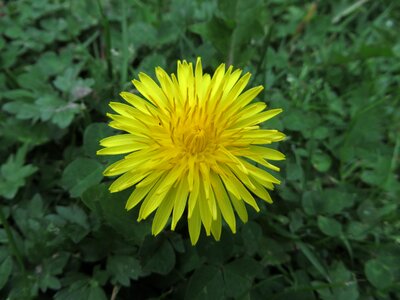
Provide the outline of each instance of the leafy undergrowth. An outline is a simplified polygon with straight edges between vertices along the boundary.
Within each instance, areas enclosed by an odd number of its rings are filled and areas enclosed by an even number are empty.
[[[133,4],[123,1],[71,1],[29,0],[0,2],[0,158],[1,227],[0,232],[0,298],[9,299],[231,299],[394,299],[400,296],[400,223],[399,219],[400,83],[400,3],[393,1],[321,1],[305,4],[301,1],[224,0],[216,1],[137,1]],[[190,246],[185,220],[181,221],[175,232],[166,230],[156,238],[150,235],[150,220],[136,223],[137,211],[126,212],[123,207],[129,192],[108,194],[109,181],[102,178],[102,170],[111,160],[95,157],[99,139],[113,133],[105,124],[108,100],[119,100],[118,91],[133,89],[130,80],[141,71],[153,73],[154,67],[159,65],[173,73],[177,59],[193,60],[200,55],[206,70],[211,71],[222,61],[253,73],[251,85],[262,84],[266,89],[259,98],[273,108],[283,108],[285,112],[264,126],[282,130],[289,138],[279,146],[288,158],[280,164],[283,184],[273,193],[274,205],[263,205],[260,214],[250,213],[248,224],[239,224],[238,234],[233,235],[224,227],[220,243],[202,235],[197,247]]]

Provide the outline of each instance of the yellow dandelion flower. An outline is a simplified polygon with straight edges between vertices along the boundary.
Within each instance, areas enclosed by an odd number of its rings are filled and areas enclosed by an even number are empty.
[[[260,129],[259,124],[270,119],[283,110],[279,109],[265,110],[266,106],[263,102],[250,103],[263,90],[261,85],[243,92],[250,78],[250,73],[241,76],[242,71],[221,64],[212,76],[203,72],[200,58],[198,57],[194,71],[191,63],[178,61],[177,73],[170,76],[160,67],[155,70],[158,84],[144,73],[139,73],[139,80],[133,80],[133,84],[143,97],[124,91],[120,95],[128,104],[111,102],[110,107],[117,113],[108,115],[112,120],[108,125],[125,133],[105,138],[99,142],[104,148],[98,151],[98,155],[127,154],[123,159],[112,164],[103,172],[105,176],[120,176],[110,186],[110,192],[117,192],[135,186],[126,204],[126,209],[130,210],[141,202],[138,221],[145,219],[156,210],[152,226],[152,233],[156,235],[161,232],[172,214],[171,228],[173,231],[186,209],[190,239],[194,246],[198,240],[202,224],[207,235],[212,234],[216,240],[220,239],[223,218],[234,234],[236,230],[235,212],[244,223],[248,217],[245,203],[260,211],[254,195],[267,202],[273,203],[267,190],[272,190],[275,184],[281,183],[263,168],[255,166],[251,162],[276,171],[280,169],[266,160],[281,160],[286,157],[279,151],[265,147],[264,145],[283,140],[286,135],[276,130]]]

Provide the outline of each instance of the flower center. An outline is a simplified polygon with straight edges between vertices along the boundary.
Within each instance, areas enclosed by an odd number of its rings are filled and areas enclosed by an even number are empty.
[[[188,130],[183,136],[183,142],[185,147],[188,152],[193,153],[191,154],[198,153],[204,151],[207,145],[206,140],[206,134],[204,129],[197,126],[195,126],[195,127]]]

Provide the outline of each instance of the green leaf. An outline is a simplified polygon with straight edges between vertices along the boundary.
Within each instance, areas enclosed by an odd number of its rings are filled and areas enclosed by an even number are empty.
[[[358,287],[357,280],[354,274],[347,270],[343,262],[335,262],[330,268],[329,273],[332,279],[332,281],[337,284],[333,284],[330,290],[332,291],[332,299],[343,300],[355,300],[359,299],[359,292]]]
[[[57,212],[67,223],[63,225],[63,232],[66,236],[70,237],[73,242],[77,243],[81,241],[90,231],[90,227],[85,213],[81,208],[76,205],[70,206],[57,206],[56,209]]]
[[[228,53],[230,44],[230,40],[232,33],[232,29],[222,20],[214,16],[209,22],[203,23],[198,23],[193,25],[189,27],[192,32],[199,34],[203,37],[203,39],[211,41],[218,50],[222,53]]]
[[[112,277],[112,284],[120,284],[124,286],[129,286],[130,282],[130,279],[136,280],[141,274],[141,267],[140,263],[136,258],[129,256],[120,255],[116,255],[108,258],[107,263],[107,271]]]
[[[145,57],[142,61],[140,65],[139,69],[148,74],[149,74],[153,73],[155,68],[159,66],[162,67],[164,67],[166,65],[166,61],[165,57],[159,54],[155,53],[154,53]]]
[[[69,222],[76,224],[84,228],[88,228],[89,226],[87,218],[87,216],[83,210],[83,209],[76,205],[71,205],[73,206],[57,206],[56,209],[57,213],[63,218]]]
[[[297,247],[299,248],[304,255],[318,271],[326,280],[330,282],[331,281],[326,269],[321,263],[313,251],[309,246],[301,242],[296,242]]]
[[[157,36],[157,32],[156,28],[149,23],[143,22],[134,22],[129,25],[128,30],[129,33],[131,37],[131,41],[134,46],[135,44],[135,47],[140,47],[144,45],[148,46],[152,46],[157,44],[158,41]]]
[[[152,237],[145,240],[145,242],[142,247],[141,252],[143,255],[142,261],[143,267],[143,271],[146,272],[159,273],[157,274],[165,275],[169,273],[174,268],[176,259],[175,254],[173,248],[168,240],[162,240],[162,236],[161,238],[155,240]]]
[[[65,92],[67,93],[71,91],[73,87],[76,80],[78,74],[80,70],[79,71],[79,66],[75,66],[67,68],[63,74],[57,76],[55,80],[53,82],[54,86],[60,90],[60,91]]]
[[[52,52],[46,52],[42,54],[37,62],[37,67],[41,68],[41,69],[43,73],[48,75],[49,76],[55,75],[63,71],[66,66],[68,66],[69,61],[61,58],[67,58],[64,56],[59,57],[56,53]]]
[[[304,176],[304,172],[301,165],[292,161],[289,158],[286,163],[286,176],[287,180],[293,181],[296,180],[301,180]]]
[[[40,109],[33,103],[19,101],[15,101],[13,102],[9,102],[5,104],[2,108],[6,111],[15,115],[18,119],[22,120],[26,120],[31,119],[35,120],[39,119],[40,113]]]
[[[113,134],[113,129],[109,127],[106,123],[92,123],[85,129],[84,133],[84,137],[83,148],[86,155],[93,158],[97,157],[96,155],[96,151],[97,151],[101,148],[99,142],[102,139]]]
[[[39,281],[39,285],[42,292],[48,291],[46,290],[49,288],[55,290],[57,290],[61,288],[61,283],[58,278],[49,274],[45,274],[43,277],[42,275]]]
[[[90,300],[106,300],[108,299],[103,289],[100,287],[96,285],[91,285],[88,292],[89,295],[87,299]]]
[[[391,272],[389,267],[385,265],[377,259],[374,259],[367,261],[364,267],[364,271],[368,280],[372,283],[372,285],[379,289],[384,289],[389,287],[393,282],[393,276]]]
[[[339,213],[344,209],[352,206],[356,198],[354,194],[347,192],[339,187],[335,188],[327,188],[322,191],[307,191],[303,194],[302,201],[302,205],[304,210],[307,215],[324,214],[333,215]]]
[[[323,152],[319,150],[319,151],[314,152],[311,157],[311,162],[314,168],[320,172],[326,172],[330,169],[332,162],[331,157]]]
[[[267,266],[276,266],[284,264],[289,262],[291,258],[289,254],[288,253],[289,249],[277,241],[271,238],[266,238],[264,237],[261,244],[260,243],[260,248],[257,252],[261,255],[262,255],[262,262],[261,260],[262,265]],[[259,250],[264,248],[267,247],[268,251],[265,251]]]
[[[361,222],[355,221],[353,221],[348,225],[347,230],[347,236],[349,239],[360,240],[360,241],[365,239],[367,236],[369,232],[370,225]]]
[[[68,191],[72,197],[78,197],[82,195],[88,188],[97,184],[101,181],[103,177],[102,173],[103,167],[100,163],[92,159],[84,158],[78,158],[72,162],[68,165],[64,171],[61,179],[61,183],[64,189]]]
[[[216,300],[221,299],[225,299],[225,295],[224,283],[221,271],[217,268],[212,266],[204,266],[194,272],[194,274],[191,277],[186,289],[185,299],[189,300],[211,299]]]
[[[241,231],[243,242],[244,240],[244,246],[246,250],[249,255],[253,255],[258,251],[262,234],[262,230],[259,224],[256,223],[252,221],[250,221],[244,226],[243,226]]]
[[[96,185],[90,188],[83,194],[82,199],[87,206],[99,216],[103,218],[119,233],[125,236],[125,238],[138,244],[139,245],[143,242],[144,238],[150,233],[150,224],[144,221],[140,222],[136,222],[138,211],[134,209],[128,212],[125,208],[125,204],[129,196],[130,191],[124,191],[117,193],[110,193],[106,185],[101,183],[100,185]]]
[[[231,297],[235,299],[239,299],[243,297],[246,293],[250,292],[253,281],[255,277],[261,273],[262,269],[261,265],[253,259],[248,257],[244,257],[236,260],[224,266],[223,270],[223,274],[225,283],[226,291],[226,296]]]
[[[334,219],[333,218],[329,218],[322,216],[318,216],[318,226],[319,228],[325,235],[333,237],[338,236],[342,234],[342,225]]]
[[[54,299],[57,300],[68,300],[72,299],[77,300],[86,300],[88,299],[90,294],[89,281],[88,279],[81,279],[75,278],[71,285],[63,289],[56,293]]]
[[[11,154],[8,158],[6,162],[0,168],[0,195],[8,199],[14,198],[19,189],[25,184],[26,178],[30,176],[37,171],[37,167],[30,164],[25,165],[25,156],[27,152],[27,146],[22,146],[24,147],[19,148],[16,154]]]
[[[13,268],[13,264],[11,256],[8,256],[1,262],[0,267],[0,290],[4,287],[8,280]]]
[[[72,102],[67,102],[63,101],[56,95],[45,95],[36,100],[35,104],[36,104],[40,111],[40,117],[42,121],[50,121],[61,128],[67,128],[73,120],[75,115],[81,111],[81,106],[76,103]]]

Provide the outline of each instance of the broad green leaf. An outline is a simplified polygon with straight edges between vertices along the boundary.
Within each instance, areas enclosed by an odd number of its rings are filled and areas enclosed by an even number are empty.
[[[175,253],[169,241],[163,239],[160,237],[155,240],[146,239],[144,244],[142,247],[141,252],[143,255],[141,261],[143,265],[143,271],[146,272],[159,273],[157,274],[165,275],[171,272],[175,265],[175,259],[176,261]]]
[[[338,236],[342,234],[342,226],[339,222],[332,218],[328,218],[323,216],[318,216],[318,226],[319,228],[325,235],[333,237]]]
[[[141,70],[146,73],[149,74],[153,73],[155,68],[159,66],[162,67],[163,67],[166,65],[166,61],[165,57],[159,54],[154,53],[150,55],[145,57],[142,61],[140,65],[140,70]]]
[[[332,300],[336,299],[341,300],[355,300],[359,299],[360,294],[359,293],[357,280],[354,274],[347,270],[345,266],[342,262],[338,262],[330,266],[329,273],[334,283],[330,289],[332,292]]]
[[[96,285],[91,285],[88,289],[88,294],[89,294],[87,299],[90,300],[107,300],[108,298],[106,294],[102,288]]]
[[[84,158],[78,158],[72,162],[68,165],[64,171],[61,179],[61,183],[64,189],[70,193],[71,197],[78,197],[82,195],[88,188],[97,184],[101,181],[103,177],[102,173],[103,167],[100,163],[92,159]]]
[[[370,225],[360,222],[356,221],[352,221],[347,227],[347,234],[346,234],[349,239],[360,240],[362,240],[366,238],[369,232],[370,226]]]
[[[262,236],[262,230],[260,226],[256,223],[252,221],[249,221],[244,227],[243,225],[241,232],[242,238],[244,242],[244,247],[249,255],[254,255],[257,251],[259,248],[260,241]]]
[[[253,281],[256,276],[259,275],[262,269],[261,265],[256,261],[247,257],[243,257],[245,258],[238,259],[228,264],[223,267],[223,273],[225,285],[226,296],[231,297],[235,299],[241,299],[242,297],[250,292]]]
[[[224,282],[223,277],[221,272],[218,268],[211,266],[204,266],[197,270],[196,270],[190,279],[186,289],[185,298],[187,300],[214,299],[216,300],[221,299],[225,299],[225,293]]]
[[[106,124],[104,123],[92,123],[86,128],[84,132],[83,145],[84,151],[87,156],[95,158],[96,157],[96,151],[97,151],[101,148],[99,142],[100,140],[109,136],[112,135],[114,131]]]
[[[321,151],[317,151],[313,153],[311,157],[311,162],[314,168],[320,172],[326,172],[330,169],[332,162],[330,156],[325,153]]]
[[[99,184],[90,188],[83,194],[82,199],[85,204],[100,217],[105,219],[107,223],[111,225],[117,232],[122,234],[127,240],[132,241],[139,245],[143,242],[144,238],[151,233],[150,225],[147,221],[137,222],[137,217],[138,211],[134,209],[128,212],[125,208],[125,205],[131,191],[125,191],[111,194],[105,184]]]
[[[377,259],[372,259],[368,261],[367,261],[364,267],[364,270],[368,281],[372,283],[372,285],[379,289],[384,289],[390,286],[393,282],[393,276],[388,266],[384,265],[382,262]]]
[[[12,271],[13,267],[13,262],[11,256],[7,256],[0,264],[0,290],[2,289],[7,282]]]

